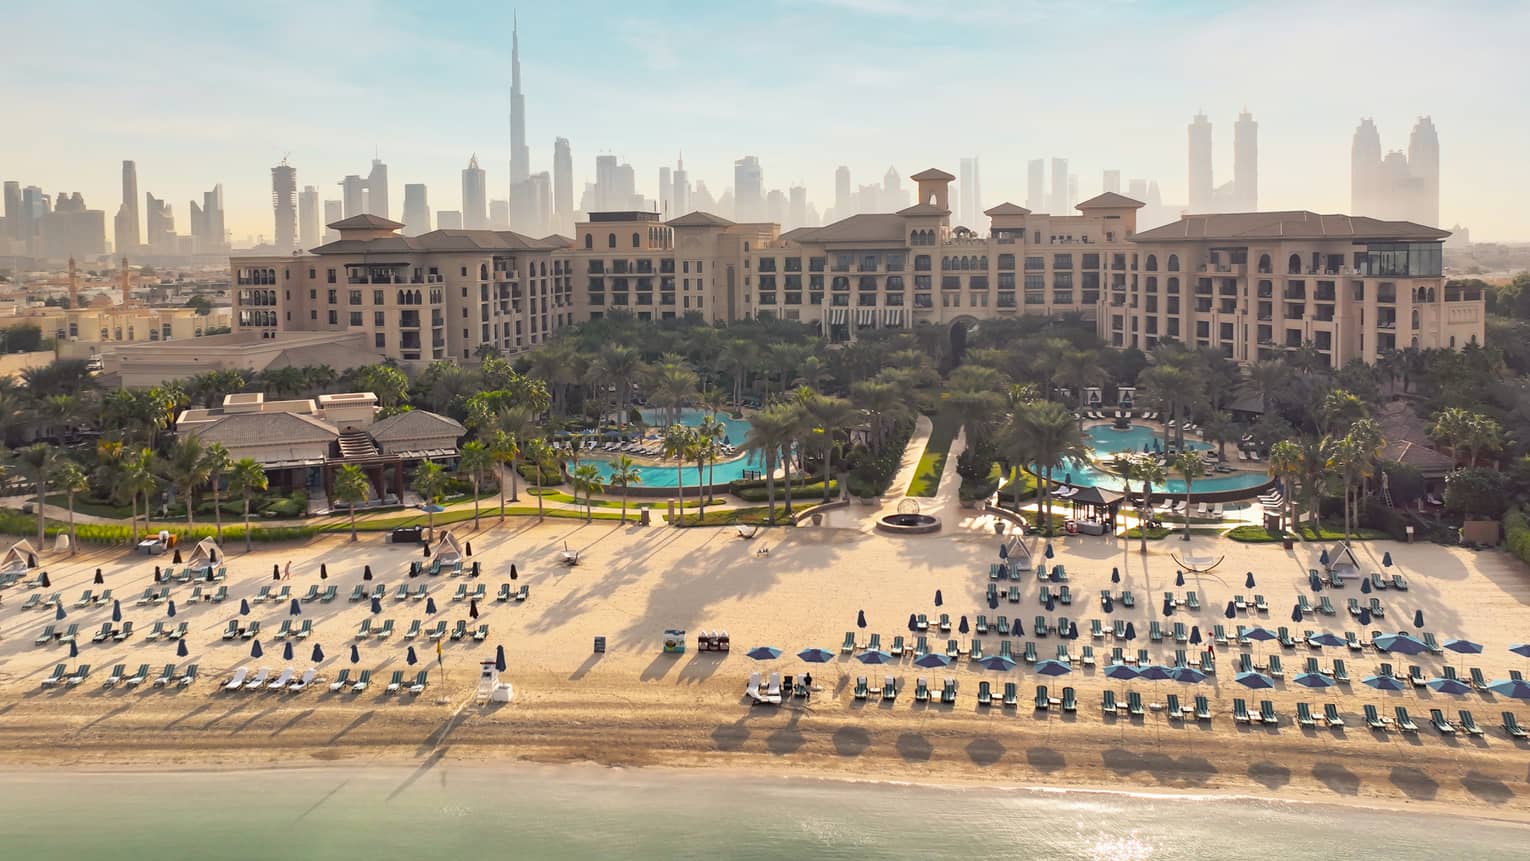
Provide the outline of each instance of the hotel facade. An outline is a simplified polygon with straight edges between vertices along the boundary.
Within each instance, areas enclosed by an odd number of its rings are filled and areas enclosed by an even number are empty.
[[[665,222],[650,212],[593,212],[573,236],[536,239],[501,230],[445,230],[404,238],[397,223],[365,215],[335,223],[339,240],[290,257],[232,258],[235,327],[269,337],[292,331],[361,332],[376,353],[408,365],[442,359],[472,360],[486,344],[512,355],[546,342],[560,327],[621,311],[650,321],[694,315],[709,323],[770,315],[811,325],[835,342],[850,341],[868,329],[907,329],[923,324],[966,328],[990,319],[1023,315],[1074,316],[1094,322],[1106,344],[1148,350],[1164,339],[1215,349],[1238,362],[1254,362],[1312,343],[1335,368],[1354,358],[1370,363],[1390,348],[1460,348],[1484,338],[1484,299],[1478,290],[1445,287],[1440,251],[1448,232],[1410,223],[1300,211],[1194,215],[1139,234],[1135,225],[1139,201],[1110,192],[1080,203],[1075,215],[1044,215],[1007,202],[988,209],[988,235],[952,225],[947,196],[952,174],[930,169],[914,176],[919,202],[895,213],[857,215],[828,225],[782,232],[774,223],[736,223],[698,211]]]

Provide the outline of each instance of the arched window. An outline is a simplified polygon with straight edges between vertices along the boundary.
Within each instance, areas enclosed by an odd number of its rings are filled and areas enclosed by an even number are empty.
[[[486,281],[489,279],[488,268],[486,264],[480,264],[480,274],[479,279]]]
[[[1175,272],[1180,271],[1180,267],[1179,258],[1174,254],[1170,254],[1167,259],[1167,271]]]
[[[1288,260],[1288,274],[1300,274],[1302,270],[1301,267],[1301,259],[1299,254],[1292,253]]]
[[[910,245],[920,245],[920,231],[915,230],[910,232]]]
[[[1259,257],[1258,264],[1258,272],[1265,274],[1272,274],[1272,262],[1269,254],[1264,254]]]
[[[584,244],[586,249],[588,250],[592,249],[593,245],[593,235],[587,233],[584,238],[585,240]]]
[[[402,305],[407,304],[406,295],[406,291],[400,290],[397,294],[396,298],[397,304]]]
[[[544,278],[547,274],[547,269],[546,262],[542,261],[540,265],[540,273]]]
[[[1146,256],[1145,267],[1146,271],[1157,271],[1158,267],[1156,255],[1150,254]]]
[[[978,268],[982,270],[987,270],[988,266],[986,255],[984,255],[979,258]]]
[[[744,253],[748,253],[750,249],[750,245],[748,241],[743,242],[743,249]]]
[[[1413,309],[1411,313],[1411,328],[1417,330],[1421,328],[1421,312],[1417,309]]]
[[[631,239],[633,248],[639,248],[641,245],[640,233],[634,232]]]
[[[610,233],[608,236],[608,248],[613,249],[617,248],[617,242],[616,237],[614,233]]]

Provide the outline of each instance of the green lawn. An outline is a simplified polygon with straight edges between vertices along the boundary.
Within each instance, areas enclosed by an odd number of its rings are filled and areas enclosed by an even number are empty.
[[[925,449],[919,461],[916,473],[910,484],[906,495],[914,497],[932,497],[936,495],[950,446],[959,430],[959,426],[954,418],[938,412],[932,418],[932,430]]]
[[[543,489],[539,494],[536,490],[529,491],[532,496],[540,495],[544,500],[575,504],[572,494],[553,489]],[[629,512],[637,509],[639,505],[646,504],[655,509],[667,506],[669,500],[650,497],[630,497],[628,503]],[[620,509],[622,505],[619,493],[613,493],[608,490],[607,495],[594,499],[594,508],[605,508]],[[685,499],[684,506],[688,508],[696,508],[699,504],[693,495]],[[707,499],[707,505],[718,505],[725,504],[725,500],[718,498]],[[582,498],[576,504],[583,506],[584,502]]]
[[[1283,540],[1283,535],[1277,532],[1271,532],[1261,525],[1255,524],[1246,524],[1230,530],[1224,535],[1230,539],[1246,543],[1277,543]]]
[[[1304,541],[1327,541],[1342,540],[1344,536],[1342,526],[1336,529],[1328,524],[1320,522],[1320,530],[1315,533],[1308,522],[1303,521],[1295,530]],[[1380,540],[1392,538],[1389,534],[1383,531],[1357,527],[1351,531],[1350,540]]]
[[[698,523],[698,516],[684,515],[675,525],[684,527],[703,526],[748,525],[769,525],[768,516],[769,506],[710,511]],[[789,525],[793,521],[785,515],[785,505],[777,505],[775,509],[777,518],[776,525]],[[802,507],[796,507],[793,512],[798,511]]]
[[[126,519],[131,516],[131,508],[126,505],[117,505],[87,500],[80,496],[75,496],[74,509],[77,514],[113,518]],[[68,508],[68,499],[67,494],[51,494],[45,497],[46,503],[64,509]]]

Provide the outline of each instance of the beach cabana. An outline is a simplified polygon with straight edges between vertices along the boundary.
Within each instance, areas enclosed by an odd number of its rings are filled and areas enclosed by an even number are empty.
[[[450,531],[444,529],[434,552],[436,557],[443,566],[456,564],[461,565],[463,558],[462,549]]]
[[[188,568],[195,570],[215,567],[219,560],[224,559],[224,553],[212,538],[204,538],[195,545],[186,559],[186,564]]]
[[[1113,530],[1115,526],[1116,516],[1125,497],[1122,493],[1093,486],[1081,486],[1066,499],[1072,506],[1072,519],[1079,522],[1081,530],[1084,524],[1100,524],[1106,529]]]
[[[1332,574],[1336,572],[1344,576],[1354,576],[1359,574],[1360,566],[1357,558],[1350,547],[1346,543],[1341,542],[1329,547],[1326,553],[1327,557],[1326,569],[1328,573]]]
[[[0,560],[0,573],[23,573],[28,569],[30,561],[36,559],[36,551],[27,540],[23,539],[14,543]]]

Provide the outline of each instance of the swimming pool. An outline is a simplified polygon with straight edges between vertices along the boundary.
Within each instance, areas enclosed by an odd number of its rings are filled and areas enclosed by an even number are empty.
[[[758,472],[764,469],[762,459],[757,455],[742,455],[729,460],[721,460],[703,470],[699,479],[695,463],[688,464],[680,470],[684,487],[695,487],[704,483],[722,484],[742,478],[746,471]],[[638,465],[639,487],[677,487],[677,471],[673,460],[664,465]],[[719,414],[718,418],[726,426],[726,436],[731,445],[741,447],[751,427],[747,420],[733,418],[726,414]],[[600,472],[602,482],[608,481],[614,456],[605,452],[581,456],[581,462],[592,462]],[[698,426],[706,415],[703,410],[687,409],[681,412],[680,423],[690,426]],[[656,425],[663,422],[659,410],[644,410],[642,414],[645,422]]]
[[[1119,430],[1109,425],[1098,425],[1085,430],[1085,441],[1099,463],[1106,463],[1116,453],[1142,453],[1145,447],[1149,451],[1162,448],[1162,437],[1151,427],[1134,424],[1127,429]],[[1194,494],[1227,492],[1258,487],[1270,479],[1262,472],[1238,472],[1207,475],[1194,481],[1191,489]],[[1054,471],[1054,480],[1081,486],[1095,486],[1117,491],[1122,490],[1124,483],[1119,475],[1091,463],[1076,467],[1067,467]],[[1156,493],[1184,494],[1186,489],[1183,480],[1175,476],[1171,467],[1166,482],[1153,488]],[[1184,445],[1188,450],[1204,451],[1213,448],[1212,444],[1187,438]],[[1133,491],[1141,493],[1141,482],[1133,482]]]
[[[1155,441],[1159,450],[1163,444],[1161,433],[1148,426],[1134,424],[1123,430],[1119,430],[1107,424],[1088,428],[1085,433],[1088,446],[1098,453],[1105,455],[1126,452],[1141,453],[1155,450]],[[1208,450],[1213,447],[1208,443],[1186,437],[1185,448],[1192,450]]]

